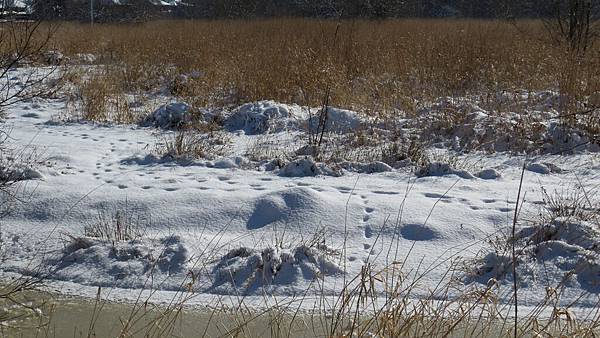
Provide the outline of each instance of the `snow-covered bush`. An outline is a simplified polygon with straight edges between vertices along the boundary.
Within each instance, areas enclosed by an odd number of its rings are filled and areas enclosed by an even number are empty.
[[[331,107],[327,107],[327,113],[325,117],[323,114],[323,110],[321,110],[314,116],[310,119],[309,124],[310,131],[314,133],[319,133],[321,128],[326,132],[337,133],[341,134],[356,130],[366,121],[359,116],[358,112]],[[324,125],[319,126],[321,115],[323,120]]]
[[[231,287],[249,291],[262,286],[274,285],[283,285],[295,282],[299,279],[312,280],[344,272],[334,261],[335,257],[332,251],[323,245],[317,246],[311,246],[304,244],[291,248],[276,248],[270,247],[260,250],[243,247],[229,251],[214,268],[215,282],[213,287],[217,289]]]
[[[472,174],[465,170],[460,170],[453,168],[450,164],[446,163],[438,162],[433,162],[421,167],[415,174],[419,177],[435,176],[456,175],[465,179],[473,179],[474,177]]]
[[[164,129],[176,129],[182,127],[191,122],[191,107],[185,103],[181,102],[175,102],[164,105],[160,107],[147,117],[143,123],[143,125],[156,127]]]
[[[227,118],[225,124],[226,129],[232,131],[243,130],[246,134],[251,135],[270,133],[299,128],[302,121],[303,112],[301,107],[297,105],[290,105],[282,104],[271,101],[261,101],[253,103],[248,103],[241,106],[232,111]]]
[[[279,175],[285,177],[303,177],[323,175],[334,176],[340,176],[341,172],[338,170],[323,163],[316,162],[311,156],[305,156],[296,159],[288,163],[279,171]]]
[[[93,286],[115,286],[125,288],[145,288],[149,280],[153,278],[162,280],[161,288],[178,292],[181,288],[182,279],[168,279],[171,275],[181,274],[189,260],[188,251],[180,237],[176,236],[168,236],[155,239],[139,239],[117,242],[113,242],[97,238],[83,237],[73,238],[62,251],[48,258],[49,262],[60,268],[53,272],[53,279],[75,282]]]
[[[550,221],[520,229],[515,236],[516,254],[515,258],[518,280],[520,288],[534,287],[539,286],[538,275],[542,275],[568,285],[575,285],[590,292],[599,293],[600,289],[596,282],[600,276],[600,231],[596,225],[575,218],[559,217]],[[486,284],[492,279],[498,281],[502,284],[512,283],[513,259],[511,252],[512,239],[504,238],[495,242],[495,246],[488,251],[482,253],[481,257],[469,262],[465,281],[469,283],[476,282]]]

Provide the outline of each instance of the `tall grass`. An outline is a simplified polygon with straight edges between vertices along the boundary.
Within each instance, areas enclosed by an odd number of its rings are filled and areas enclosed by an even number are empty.
[[[203,105],[220,105],[265,99],[320,106],[326,94],[330,94],[329,104],[378,113],[399,109],[410,111],[415,103],[433,97],[475,94],[492,99],[497,91],[523,88],[531,90],[555,88],[577,92],[578,96],[588,95],[600,89],[600,51],[597,46],[590,51],[586,59],[573,62],[563,46],[552,44],[541,22],[529,21],[510,23],[500,21],[446,20],[323,21],[308,19],[272,19],[266,20],[157,21],[140,24],[104,25],[62,24],[55,46],[67,55],[73,56],[79,53],[92,53],[98,57],[98,63],[120,64],[119,82],[130,90],[159,86],[166,77],[176,84],[173,92]],[[178,83],[176,76],[193,72],[200,75]]]

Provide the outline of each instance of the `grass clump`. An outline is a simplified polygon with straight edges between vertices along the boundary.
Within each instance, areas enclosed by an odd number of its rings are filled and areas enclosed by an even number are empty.
[[[121,242],[125,242],[137,239],[142,238],[150,220],[134,213],[126,207],[122,210],[117,210],[113,212],[109,212],[105,210],[100,210],[95,220],[84,226],[83,235],[86,237],[114,243]]]
[[[160,140],[156,143],[155,152],[163,158],[168,158],[174,160],[212,159],[226,155],[229,151],[230,143],[230,139],[226,133],[220,132],[210,132],[206,133],[194,128],[184,128],[166,135],[161,136]]]

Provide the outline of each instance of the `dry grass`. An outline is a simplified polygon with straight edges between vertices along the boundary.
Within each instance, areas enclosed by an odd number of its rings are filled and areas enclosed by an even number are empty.
[[[188,99],[194,105],[224,105],[264,99],[270,99],[320,107],[327,93],[331,93],[330,104],[373,113],[414,110],[415,104],[434,97],[473,94],[492,99],[497,91],[517,88],[536,89],[558,88],[581,97],[600,89],[600,52],[596,45],[584,59],[573,60],[563,48],[548,42],[547,33],[540,22],[521,22],[514,24],[497,21],[453,20],[323,21],[304,19],[274,19],[268,20],[160,21],[134,25],[86,25],[70,23],[63,24],[58,34],[57,48],[71,57],[79,53],[92,53],[98,57],[98,63],[121,66],[119,74],[113,74],[124,91],[158,88],[168,82],[172,93]],[[180,80],[177,75],[199,72],[200,76]]]
[[[168,135],[161,136],[155,147],[155,152],[164,159],[180,161],[187,161],[197,159],[213,159],[216,157],[225,155],[229,152],[230,144],[230,139],[226,134],[218,132],[212,133],[193,128],[184,128]]]

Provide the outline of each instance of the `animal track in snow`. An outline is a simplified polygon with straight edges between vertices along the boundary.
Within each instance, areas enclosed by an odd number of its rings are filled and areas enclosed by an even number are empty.
[[[430,198],[435,199],[448,200],[454,198],[451,196],[434,193],[425,193],[424,196]]]
[[[433,240],[440,237],[440,236],[437,232],[425,225],[421,224],[405,224],[400,230],[402,237],[408,240],[413,241],[428,241]]]
[[[375,194],[384,195],[398,195],[399,193],[400,192],[391,191],[387,191],[377,190],[372,192]]]
[[[373,237],[373,228],[372,230],[371,226],[367,225],[365,227],[365,237],[368,239]]]
[[[337,190],[342,193],[347,194],[351,192],[354,189],[349,187],[343,186],[339,186],[341,187],[336,187]]]

